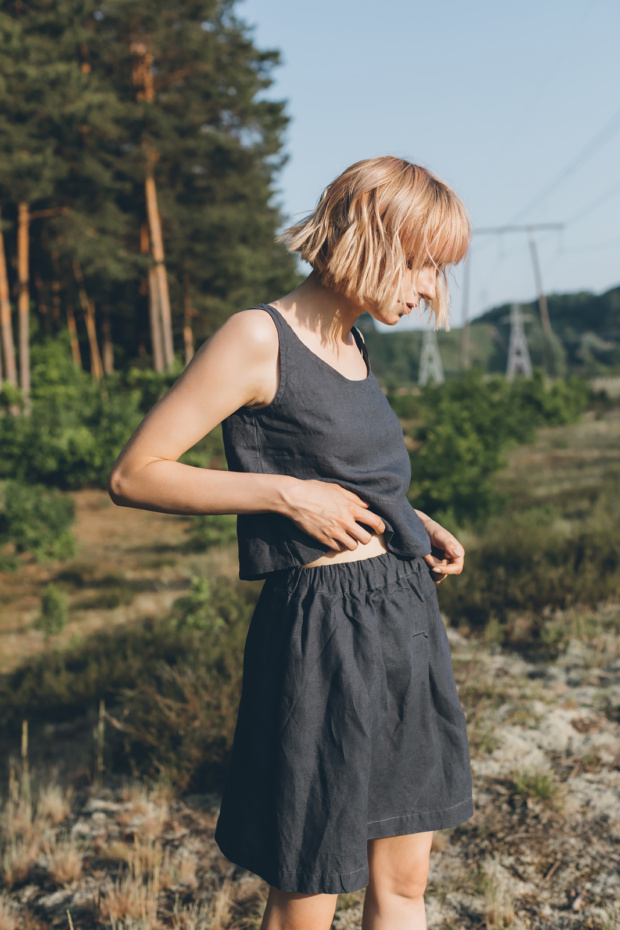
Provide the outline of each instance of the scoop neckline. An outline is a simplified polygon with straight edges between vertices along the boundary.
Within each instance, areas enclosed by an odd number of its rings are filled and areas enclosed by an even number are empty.
[[[352,379],[347,377],[311,350],[300,338],[281,312],[277,308],[270,304],[263,304],[267,307],[275,311],[292,333],[297,342],[316,360],[343,380],[351,384],[364,383],[369,382],[373,373],[369,357],[368,352],[360,351],[360,353],[364,359],[367,367],[367,374],[365,378],[361,379]],[[354,338],[359,349],[360,347],[354,334]],[[352,328],[357,328],[354,324]]]

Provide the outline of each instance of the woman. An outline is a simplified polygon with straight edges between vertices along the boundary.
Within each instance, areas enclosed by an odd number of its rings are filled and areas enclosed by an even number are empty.
[[[308,279],[285,297],[233,314],[201,347],[178,380],[145,418],[120,455],[110,477],[110,495],[117,504],[180,514],[238,514],[240,578],[265,578],[245,645],[242,691],[233,749],[215,837],[226,858],[264,878],[271,885],[262,930],[327,930],[331,925],[338,893],[366,887],[363,930],[425,928],[424,896],[433,831],[463,822],[473,815],[471,775],[465,720],[455,687],[446,631],[437,604],[435,583],[462,571],[464,550],[453,536],[406,500],[411,467],[399,422],[375,378],[356,319],[365,310],[382,323],[394,325],[423,299],[435,314],[435,324],[447,326],[447,267],[465,258],[471,233],[466,211],[454,192],[426,169],[392,156],[356,162],[325,189],[314,212],[281,237],[313,267]],[[229,471],[206,470],[178,463],[178,457],[221,422]]]

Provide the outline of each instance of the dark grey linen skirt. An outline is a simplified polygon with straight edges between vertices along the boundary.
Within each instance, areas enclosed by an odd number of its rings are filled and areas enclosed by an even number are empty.
[[[232,753],[214,836],[223,856],[283,891],[311,894],[352,892],[368,885],[367,839],[448,828],[473,817],[472,779],[465,717],[455,686],[449,643],[438,604],[435,584],[424,558],[402,560],[389,552],[368,559],[274,572],[266,578],[250,624],[244,652],[243,682]]]

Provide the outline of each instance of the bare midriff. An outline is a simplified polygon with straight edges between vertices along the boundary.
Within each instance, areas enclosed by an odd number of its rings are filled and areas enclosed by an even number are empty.
[[[385,541],[385,533],[373,535],[369,542],[365,544],[359,543],[356,549],[333,550],[310,563],[301,567],[307,568],[331,564],[339,562],[345,562],[361,560],[377,556],[388,551]]]

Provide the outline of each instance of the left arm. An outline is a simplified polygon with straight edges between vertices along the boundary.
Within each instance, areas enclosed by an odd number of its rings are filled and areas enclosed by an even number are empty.
[[[459,574],[463,571],[465,551],[463,547],[451,533],[423,512],[416,510],[418,516],[424,525],[431,539],[432,553],[424,557],[425,561],[430,565],[437,578],[436,583],[443,581],[448,574]]]

